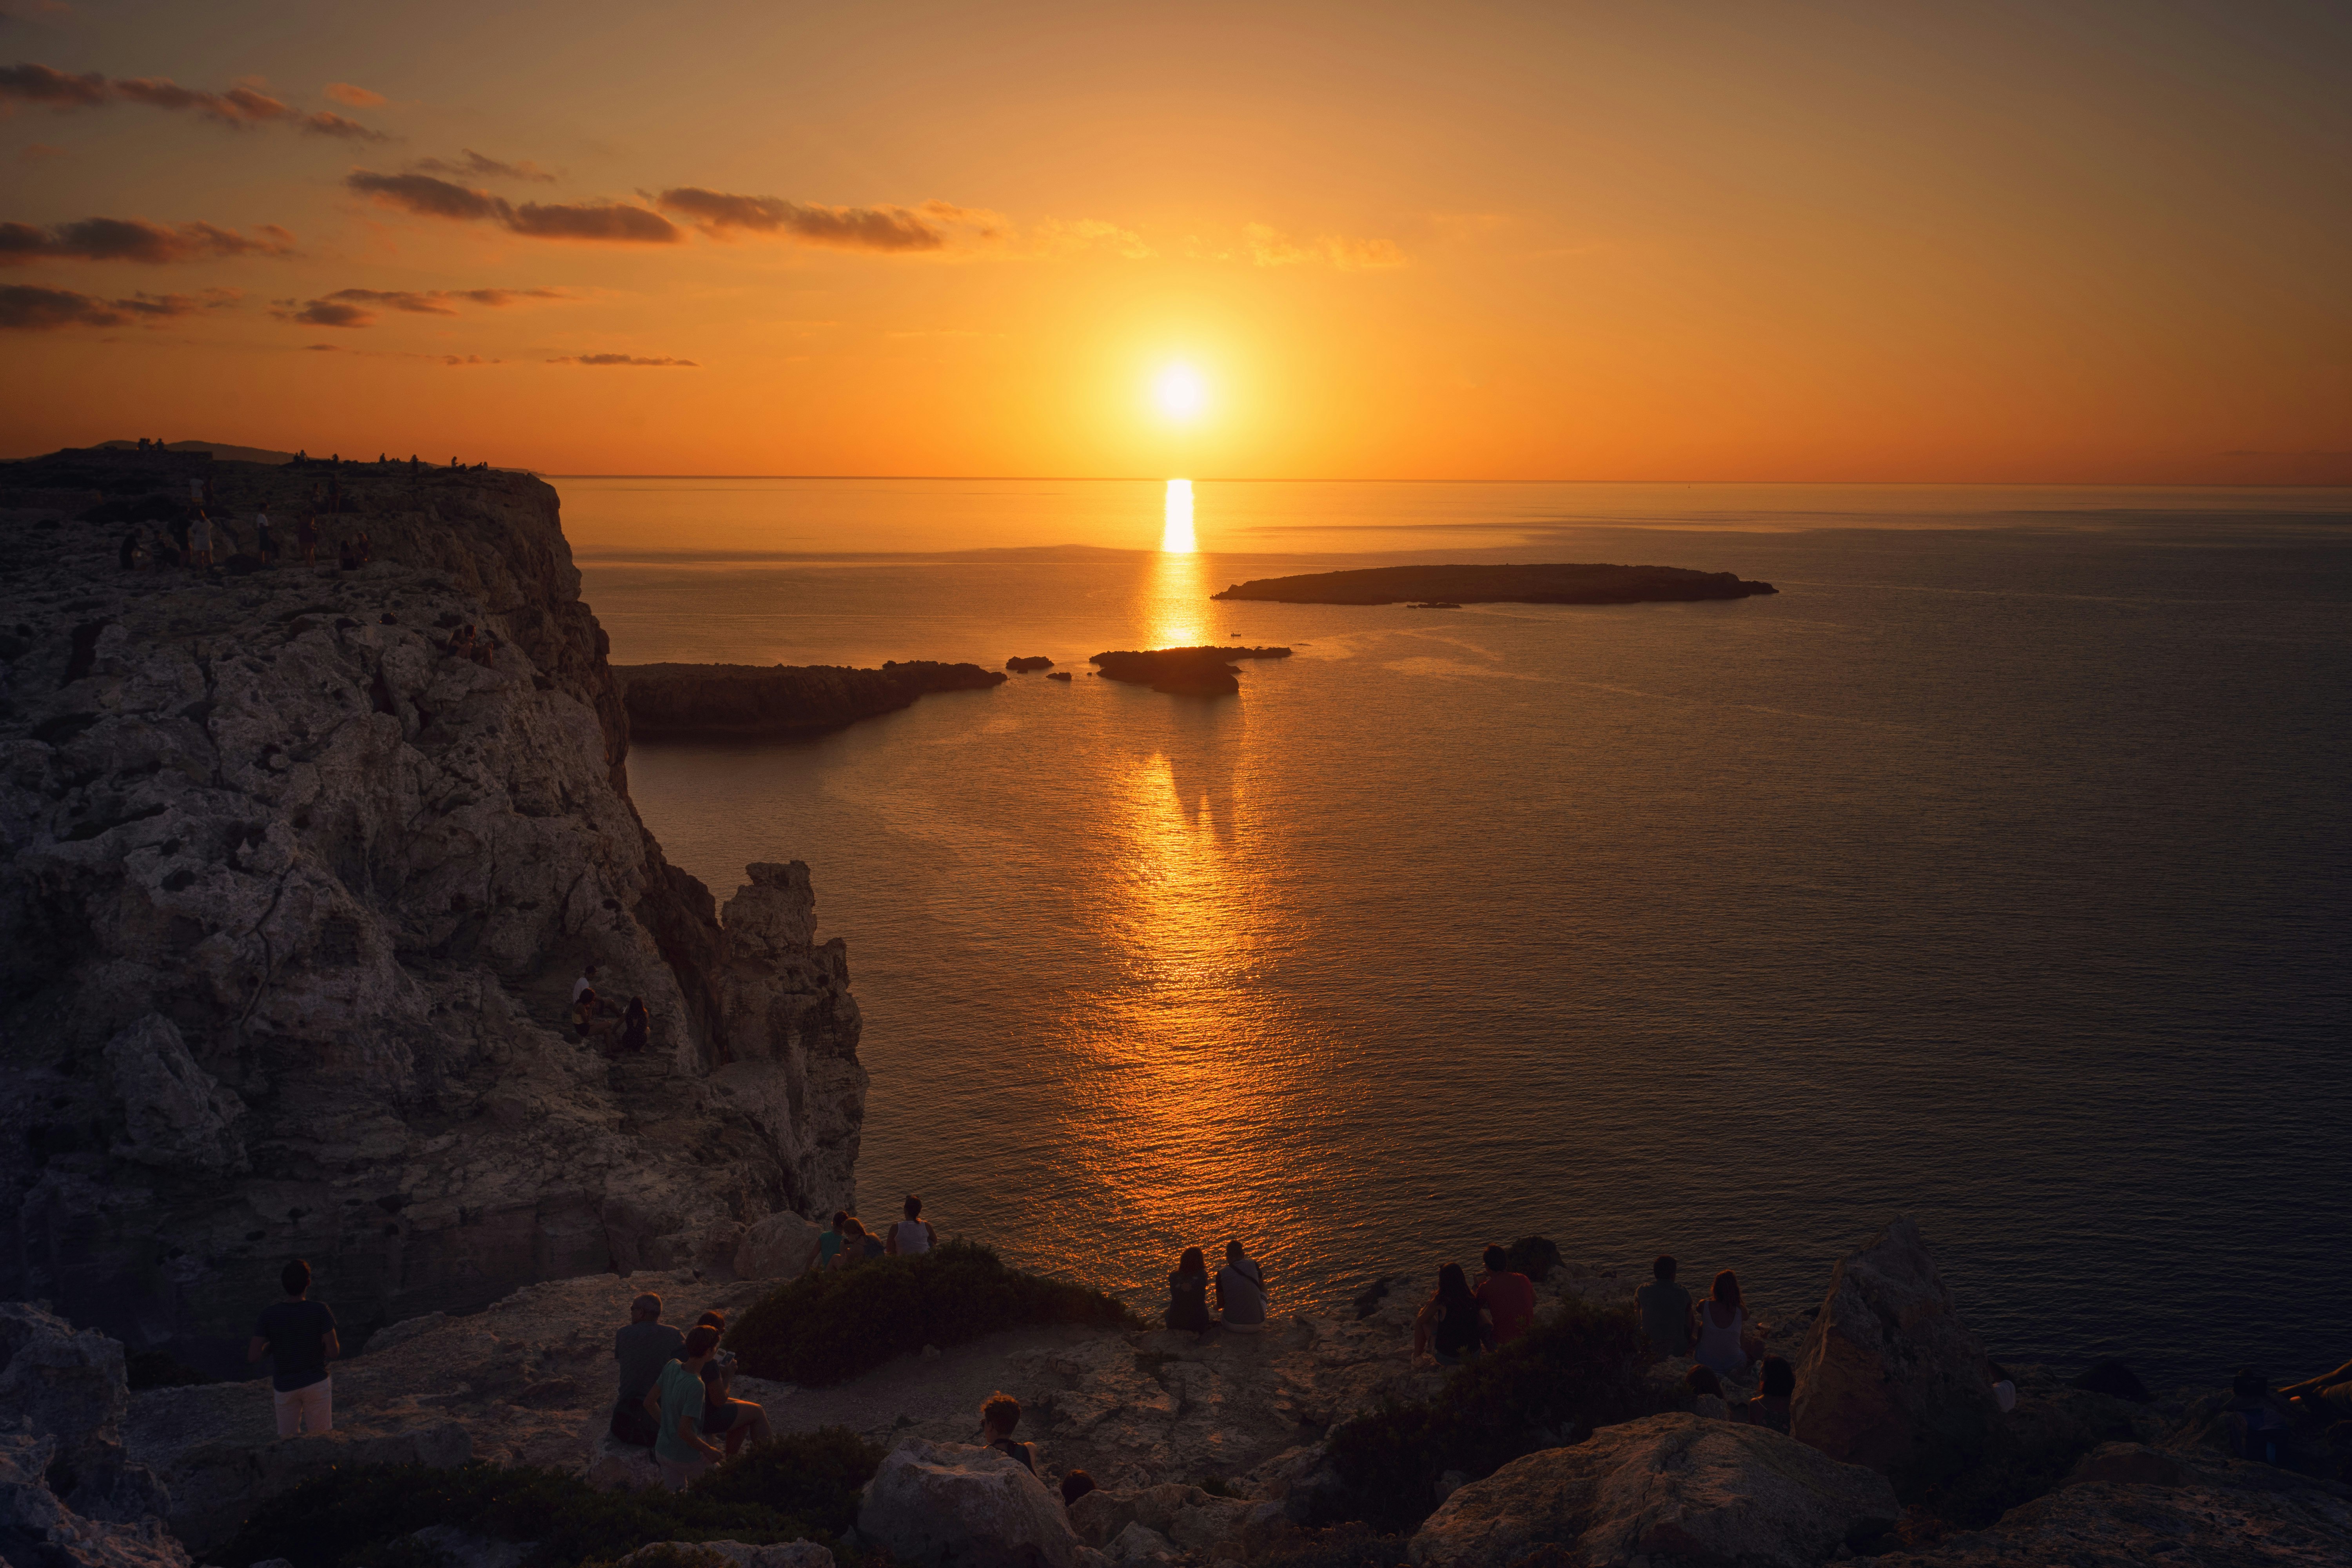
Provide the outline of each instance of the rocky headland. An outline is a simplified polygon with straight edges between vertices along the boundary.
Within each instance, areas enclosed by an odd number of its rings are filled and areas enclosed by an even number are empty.
[[[1284,658],[1293,654],[1288,647],[1195,647],[1104,652],[1090,657],[1101,678],[1122,682],[1147,685],[1155,690],[1181,695],[1216,696],[1238,693],[1240,670],[1234,660]]]
[[[908,707],[926,693],[985,689],[1004,683],[1008,676],[969,663],[887,661],[879,670],[843,667],[817,667],[666,664],[613,667],[635,735],[648,738],[775,738],[817,733]]]
[[[37,1300],[140,1352],[242,1375],[245,1340],[286,1258],[307,1257],[355,1346],[375,1327],[430,1311],[476,1311],[533,1281],[693,1263],[712,1227],[826,1210],[851,1198],[866,1082],[843,943],[815,943],[806,868],[758,864],[727,904],[665,860],[626,793],[630,719],[560,526],[557,492],[525,474],[381,467],[261,467],[182,454],[90,450],[0,466],[0,1109],[14,1132],[0,1147],[0,1296]],[[127,519],[176,516],[195,480],[233,530],[215,571],[124,568]],[[651,1015],[647,1048],[624,1052],[615,1016],[572,1028],[573,981],[591,962],[608,1005],[642,996]],[[299,564],[293,521],[329,485],[339,500],[314,567]],[[256,510],[270,513],[283,556],[273,568],[257,553]],[[364,534],[364,563],[331,564]]]
[[[1736,574],[1658,566],[1589,563],[1413,565],[1360,569],[1252,580],[1230,586],[1212,598],[1305,604],[1370,605],[1404,603],[1415,608],[1457,608],[1467,603],[1526,603],[1568,605],[1612,605],[1727,600],[1777,593],[1772,584],[1738,579]]]

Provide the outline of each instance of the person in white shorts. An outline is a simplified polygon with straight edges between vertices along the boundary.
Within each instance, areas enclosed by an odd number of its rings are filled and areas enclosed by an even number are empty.
[[[271,1359],[277,1432],[280,1437],[323,1433],[331,1430],[331,1381],[326,1370],[327,1362],[341,1355],[336,1321],[330,1308],[306,1299],[311,1277],[308,1263],[299,1259],[288,1263],[280,1276],[287,1298],[262,1310],[248,1347],[248,1363],[258,1363],[267,1353]]]

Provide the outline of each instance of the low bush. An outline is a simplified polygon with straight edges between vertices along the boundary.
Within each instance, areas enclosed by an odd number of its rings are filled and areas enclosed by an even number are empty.
[[[1328,1521],[1360,1521],[1381,1531],[1411,1532],[1437,1506],[1437,1483],[1450,1470],[1478,1480],[1522,1454],[1575,1440],[1598,1427],[1669,1408],[1638,1370],[1639,1320],[1630,1308],[1601,1309],[1570,1298],[1548,1313],[1521,1336],[1456,1371],[1435,1396],[1417,1403],[1394,1401],[1333,1428],[1327,1440],[1328,1457],[1342,1484],[1323,1504]]]
[[[744,1310],[730,1327],[724,1341],[745,1373],[811,1386],[834,1384],[924,1345],[950,1346],[1002,1330],[1042,1324],[1085,1324],[1113,1328],[1133,1326],[1136,1321],[1121,1304],[1105,1294],[1009,1268],[985,1246],[952,1240],[912,1258],[882,1258],[797,1279]]]
[[[430,1554],[404,1538],[428,1525],[447,1524],[495,1540],[537,1543],[524,1568],[564,1568],[616,1559],[656,1542],[734,1540],[755,1543],[815,1539],[847,1562],[836,1540],[855,1521],[858,1493],[877,1470],[882,1453],[845,1430],[788,1436],[751,1448],[676,1495],[655,1488],[618,1492],[599,1491],[575,1475],[546,1469],[472,1465],[450,1470],[414,1465],[352,1467],[320,1476],[260,1506],[232,1542],[208,1559],[230,1568],[282,1557],[299,1568],[430,1568]]]

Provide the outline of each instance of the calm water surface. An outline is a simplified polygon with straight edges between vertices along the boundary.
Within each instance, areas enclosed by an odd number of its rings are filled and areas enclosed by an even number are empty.
[[[1208,701],[1029,675],[793,745],[639,745],[631,789],[672,858],[728,897],[751,859],[808,860],[824,933],[846,937],[873,1081],[859,1188],[871,1215],[919,1189],[943,1226],[1150,1305],[1179,1248],[1241,1236],[1264,1256],[1284,1308],[1329,1304],[1378,1272],[1471,1258],[1480,1242],[1543,1230],[1571,1254],[1641,1270],[1663,1248],[1696,1276],[1734,1266],[1769,1317],[1813,1305],[1835,1257],[1899,1211],[1916,1215],[1995,1355],[2064,1363],[2122,1352],[2158,1381],[2335,1364],[2352,1279],[2347,881],[2352,871],[2352,495],[1684,487],[1198,486],[1189,553],[1163,485],[558,479],[614,658],[854,663],[1045,654],[1070,668],[1102,648],[1239,639],[1295,646],[1291,660],[1245,665],[1241,697]],[[1643,560],[1769,578],[1780,595],[1722,605],[1411,610],[1209,603],[1239,578],[1396,560]]]

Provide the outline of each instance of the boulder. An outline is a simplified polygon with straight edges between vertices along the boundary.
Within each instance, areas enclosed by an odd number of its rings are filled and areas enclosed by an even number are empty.
[[[766,1215],[745,1228],[733,1259],[734,1274],[743,1279],[790,1279],[803,1272],[816,1254],[822,1227],[787,1210]]]
[[[55,1439],[54,1468],[47,1473],[48,1482],[75,1513],[85,1519],[128,1523],[169,1511],[169,1491],[146,1467],[129,1461],[121,1437],[129,1404],[123,1350],[120,1342],[94,1331],[75,1331],[71,1324],[34,1304],[0,1302],[0,1411],[31,1433]]]
[[[2180,1459],[2145,1444],[2118,1442],[2105,1444],[2082,1457],[2059,1485],[2064,1487],[2089,1485],[2140,1485],[2176,1489],[2188,1481],[2188,1470]]]
[[[1129,1522],[1104,1549],[1105,1557],[1125,1568],[1139,1568],[1142,1563],[1173,1563],[1181,1553],[1167,1538],[1139,1522]]]
[[[1895,1524],[1901,1511],[1887,1479],[1867,1468],[1842,1464],[1771,1430],[1672,1413],[1603,1428],[1580,1445],[1530,1454],[1456,1491],[1426,1521],[1409,1544],[1412,1563],[1433,1568],[1505,1568],[1540,1548],[1557,1547],[1571,1563],[1619,1564],[1634,1556],[1666,1554],[1690,1564],[1739,1564],[1743,1568],[1812,1568],[1843,1544],[1879,1534]]]
[[[50,1491],[44,1479],[59,1449],[53,1435],[0,1434],[0,1562],[37,1568],[191,1568],[187,1551],[152,1516],[134,1523],[98,1521],[79,1516]]]
[[[867,1488],[856,1525],[862,1542],[883,1550],[898,1562],[928,1568],[1079,1568],[1081,1545],[1056,1497],[1027,1468],[994,1450],[974,1446],[909,1441],[887,1456]]]
[[[701,1568],[835,1568],[832,1552],[818,1543],[803,1540],[782,1543],[749,1543],[733,1541],[654,1543],[638,1549],[619,1559],[616,1568],[684,1568],[690,1563]]]
[[[1870,1466],[1909,1488],[1948,1477],[1985,1456],[2001,1430],[1990,1365],[1980,1344],[1961,1322],[1915,1223],[1900,1216],[1869,1245],[1841,1261],[1799,1359],[1791,1415],[1792,1436],[1840,1461]]]

